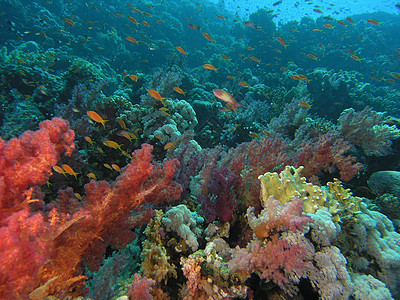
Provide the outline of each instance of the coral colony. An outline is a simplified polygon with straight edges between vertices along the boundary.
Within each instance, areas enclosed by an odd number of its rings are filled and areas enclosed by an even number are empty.
[[[290,9],[304,13],[299,20],[275,21],[288,3],[280,1],[249,11],[242,2],[235,3],[236,15],[227,4],[180,0],[127,3],[119,1],[54,1],[26,2],[18,0],[1,2],[0,94],[0,299],[306,299],[400,299],[400,73],[400,14],[377,12],[358,14],[336,3],[318,6],[310,1],[293,3]]]

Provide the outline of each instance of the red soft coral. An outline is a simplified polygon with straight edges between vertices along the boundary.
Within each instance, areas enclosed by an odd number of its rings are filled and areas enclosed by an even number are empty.
[[[144,143],[141,149],[135,151],[132,155],[133,159],[130,164],[123,169],[121,174],[112,185],[104,181],[92,181],[85,186],[86,195],[83,199],[82,208],[72,215],[58,212],[56,207],[50,213],[53,223],[58,230],[54,239],[55,250],[50,261],[44,267],[41,273],[43,283],[57,275],[57,279],[51,285],[58,290],[51,290],[55,295],[62,296],[68,295],[68,290],[75,289],[75,296],[83,293],[81,282],[83,278],[79,275],[79,266],[84,255],[91,268],[97,269],[102,260],[105,247],[111,245],[117,248],[123,247],[134,238],[129,221],[132,210],[139,210],[144,203],[156,203],[178,199],[182,190],[180,186],[172,180],[178,164],[176,160],[166,161],[163,167],[151,164],[152,157],[151,153],[153,146]]]
[[[75,148],[73,143],[74,137],[74,132],[68,128],[68,121],[58,118],[40,122],[40,130],[34,132],[30,131],[25,132],[18,138],[14,138],[7,142],[0,138],[0,212],[4,209],[15,211],[20,209],[19,205],[24,199],[24,192],[28,187],[38,185],[43,185],[48,179],[52,172],[51,168],[57,163],[64,151],[66,155],[70,155]],[[0,217],[5,215],[0,213]]]
[[[233,253],[233,257],[228,264],[232,271],[237,272],[248,277],[254,272],[267,281],[271,280],[280,286],[282,289],[287,290],[287,285],[289,282],[290,273],[295,273],[297,277],[302,275],[309,267],[308,263],[304,261],[306,254],[305,249],[299,245],[290,246],[286,240],[279,239],[277,234],[272,236],[270,240],[263,243],[260,241],[253,241],[249,243],[245,249],[241,248],[234,249]]]
[[[302,145],[297,155],[298,166],[304,166],[304,170],[302,171],[302,175],[308,178],[312,178],[320,174],[322,170],[331,173],[335,172],[336,168],[337,168],[340,174],[340,179],[346,181],[352,179],[364,166],[360,163],[356,162],[356,157],[345,154],[352,149],[352,145],[348,142],[340,138],[336,138],[329,134],[323,134],[315,141],[308,141]]]

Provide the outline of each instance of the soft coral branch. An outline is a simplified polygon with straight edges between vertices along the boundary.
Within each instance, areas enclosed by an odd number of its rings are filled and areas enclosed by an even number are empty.
[[[81,202],[73,198],[72,190],[68,189],[60,193],[59,200],[47,206],[47,214],[40,211],[33,213],[31,207],[33,203],[41,203],[40,192],[35,186],[44,184],[51,174],[51,169],[58,161],[62,152],[70,155],[74,148],[73,142],[74,132],[70,130],[66,121],[57,118],[50,121],[41,122],[39,131],[25,133],[18,139],[13,139],[8,142],[0,140],[0,299],[27,299],[31,297],[41,299],[49,295],[64,298],[85,294],[84,276],[81,271],[81,264],[84,256],[92,262],[102,262],[105,246],[122,247],[133,239],[132,211],[139,211],[146,202],[155,204],[179,198],[182,188],[172,180],[179,163],[174,160],[165,162],[163,167],[152,163],[152,146],[144,144],[141,149],[134,151],[131,163],[123,169],[121,174],[114,183],[92,181],[85,186],[86,195]]]

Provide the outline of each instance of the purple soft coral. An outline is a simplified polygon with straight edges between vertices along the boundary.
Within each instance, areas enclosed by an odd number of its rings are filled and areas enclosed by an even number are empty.
[[[203,214],[207,217],[207,222],[213,222],[218,216],[221,222],[228,222],[232,220],[232,215],[236,208],[237,207],[235,194],[232,188],[236,180],[237,176],[232,173],[228,174],[230,169],[226,168],[221,168],[213,170],[213,175],[211,180],[208,186],[208,191],[207,195],[199,195],[198,198],[202,206],[202,210]]]

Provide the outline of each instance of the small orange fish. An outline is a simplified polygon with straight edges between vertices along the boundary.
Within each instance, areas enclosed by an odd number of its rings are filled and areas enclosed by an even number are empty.
[[[185,93],[182,89],[178,87],[174,87],[173,89],[175,89],[173,90],[180,94],[185,95]]]
[[[238,84],[241,86],[245,87],[249,87],[249,85],[244,81],[240,81]]]
[[[149,23],[145,21],[141,21],[143,22],[141,23],[147,27],[150,27]]]
[[[237,107],[239,106],[243,106],[244,107],[243,105],[237,102],[236,101],[234,97],[228,92],[223,90],[215,89],[214,88],[213,93],[218,99],[219,99],[231,105],[231,108],[235,111],[237,111]]]
[[[134,38],[130,36],[127,36],[126,39],[127,40],[130,42],[138,44],[138,41]]]
[[[301,80],[300,76],[298,75],[292,74],[294,75],[292,75],[289,77],[295,80]]]
[[[63,164],[62,167],[67,174],[75,177],[75,179],[77,179],[77,175],[80,173],[76,173],[69,165],[65,164]]]
[[[223,54],[221,54],[221,57],[228,61],[231,60],[229,57]]]
[[[97,179],[94,173],[88,173],[87,176],[88,177],[92,179],[97,180]]]
[[[260,59],[256,58],[258,57],[251,56],[250,59],[258,63],[261,63]]]
[[[67,25],[72,28],[75,26],[75,22],[72,20],[68,18],[64,18],[62,19],[66,24]]]
[[[116,141],[106,140],[108,141],[104,141],[103,144],[108,147],[110,148],[117,149],[121,150],[121,146],[123,146],[121,143],[121,145],[115,142]]]
[[[299,103],[302,107],[309,108],[312,106],[308,103],[304,101],[300,101]]]
[[[351,17],[347,17],[346,19],[352,26],[354,23],[354,22],[352,18]]]
[[[126,130],[127,128],[125,123],[123,119],[119,118],[117,118],[117,122],[118,122],[122,129]]]
[[[381,22],[379,22],[373,19],[368,19],[366,20],[369,24],[376,25],[381,25]]]
[[[277,41],[285,48],[287,47],[287,45],[285,41],[280,37],[276,37]]]
[[[102,119],[100,115],[94,111],[88,111],[87,114],[89,117],[89,118],[98,123],[101,123],[105,129],[105,123],[109,120],[106,120]]]
[[[202,33],[203,35],[208,41],[213,42],[213,40],[209,34],[205,32]]]
[[[182,48],[183,47],[178,46],[175,48],[181,53],[185,55],[187,55],[186,51]]]
[[[127,131],[123,131],[117,135],[120,135],[124,137],[130,141],[130,142],[132,141],[132,137],[130,135]]]
[[[254,132],[252,132],[248,135],[252,138],[259,138],[260,136],[260,135]]]
[[[360,63],[361,59],[356,55],[351,55],[351,58],[355,60],[355,61],[359,61]]]
[[[136,25],[138,26],[138,23],[136,19],[130,16],[128,16],[128,19]]]
[[[189,28],[192,28],[190,29],[200,31],[201,28],[202,27],[194,24],[188,24]]]
[[[307,57],[312,58],[314,60],[318,60],[318,59],[315,55],[311,54],[307,54]]]
[[[112,166],[106,163],[102,164],[105,165],[103,166],[109,169],[112,170],[114,169],[111,167]]]
[[[217,70],[213,65],[209,64],[204,64],[203,67],[205,69],[212,70],[216,72],[217,72]]]
[[[225,17],[219,14],[216,16],[221,19],[227,19]]]
[[[225,77],[228,79],[233,80],[236,78],[230,75],[229,75]]]
[[[65,176],[66,172],[65,171],[62,167],[58,166],[54,166],[53,169],[54,171]]]
[[[138,76],[136,75],[131,74],[130,76],[129,74],[129,78],[133,81],[137,82],[138,78]]]
[[[120,173],[121,173],[121,171],[120,167],[116,164],[113,164],[111,165],[114,170]]]
[[[93,145],[93,143],[94,143],[90,137],[86,136],[85,135],[85,140],[89,143]]]
[[[300,79],[300,80],[304,81],[302,80],[309,82],[310,81],[305,75],[301,74],[298,75]]]
[[[312,10],[317,13],[323,14],[323,12],[319,9],[316,8]]]
[[[164,106],[164,99],[168,99],[167,98],[163,98],[156,90],[148,90],[148,92],[150,95],[152,97],[157,100],[161,101]]]
[[[74,194],[75,196],[78,200],[82,200],[82,197],[79,193],[75,192]]]
[[[324,27],[328,29],[332,29],[335,27],[328,23],[325,24],[323,24],[323,28]]]
[[[164,147],[164,151],[165,150],[169,149],[173,147],[174,148],[176,148],[174,143],[172,142],[167,143]]]
[[[242,23],[244,24],[243,25],[250,28],[257,28],[257,24],[253,23],[255,22],[250,21],[246,21]]]

